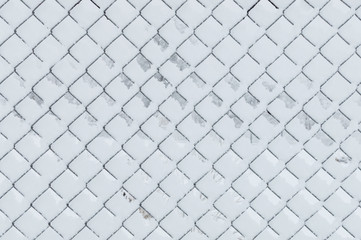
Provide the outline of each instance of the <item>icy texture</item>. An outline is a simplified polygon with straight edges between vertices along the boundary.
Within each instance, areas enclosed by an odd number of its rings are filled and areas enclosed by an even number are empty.
[[[79,0],[0,0],[0,240],[20,240],[24,239],[53,240],[139,239],[156,240],[180,239],[189,240],[215,239],[224,240],[254,239],[261,240],[284,239],[361,239],[361,168],[361,0]]]

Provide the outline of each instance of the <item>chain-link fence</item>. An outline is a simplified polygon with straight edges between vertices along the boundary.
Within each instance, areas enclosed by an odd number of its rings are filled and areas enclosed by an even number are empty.
[[[111,239],[188,239],[192,240],[213,239],[225,240],[242,239],[361,239],[361,172],[359,166],[361,155],[361,11],[361,0],[80,0],[0,0],[0,240],[38,239],[43,240],[72,239],[76,240]]]

